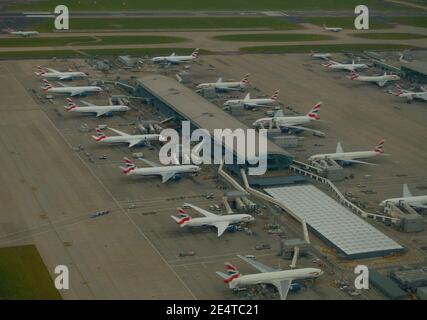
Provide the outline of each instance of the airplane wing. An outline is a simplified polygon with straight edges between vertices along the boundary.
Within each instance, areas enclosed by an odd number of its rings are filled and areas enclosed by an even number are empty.
[[[96,106],[94,104],[81,100],[81,102],[87,106]]]
[[[388,81],[386,80],[379,80],[381,81],[377,81],[377,84],[381,87],[385,86]]]
[[[375,164],[363,161],[357,160],[341,159],[334,159],[336,160],[346,162],[352,163],[363,164],[372,165],[377,166],[377,164]]]
[[[300,126],[286,126],[286,125],[283,127],[294,129],[302,130],[312,132],[320,136],[325,136],[325,133],[321,131],[312,129],[310,128],[308,128]]]
[[[46,68],[44,69],[51,71],[49,72],[58,73],[60,72],[56,70],[51,68]]]
[[[274,118],[279,117],[284,117],[284,115],[283,110],[279,110],[274,113]]]
[[[129,143],[128,147],[131,148],[136,145],[140,143],[142,141],[139,139],[132,139],[134,140],[129,140],[128,144]]]
[[[280,281],[272,281],[271,284],[272,284],[276,287],[279,292],[281,300],[286,300],[291,284],[292,280],[284,280]]]
[[[159,167],[160,165],[156,163],[151,161],[144,158],[141,158],[141,160],[145,162],[147,164],[153,167]]]
[[[245,261],[245,262],[249,264],[262,273],[278,271],[280,270],[276,269],[275,269],[263,264],[263,263],[260,262],[253,259],[251,259],[241,255],[236,255],[241,259]]]
[[[218,236],[219,237],[223,234],[229,225],[229,223],[227,222],[215,222],[217,223],[213,223],[211,224],[217,228]]]
[[[60,82],[56,82],[63,87],[67,87],[68,86]]]
[[[77,96],[83,93],[84,91],[79,90],[77,91],[73,91],[70,95],[71,97],[76,96]]]
[[[409,189],[406,183],[405,185],[404,183],[403,188],[403,197],[412,197],[412,194]]]
[[[111,110],[105,109],[101,110],[100,110],[96,112],[96,117],[102,116],[103,115],[109,112],[111,112]]]
[[[262,105],[254,103],[252,103],[244,102],[244,105],[248,107],[269,107],[271,106]]]
[[[165,183],[166,182],[173,177],[177,173],[173,171],[168,171],[170,172],[161,173],[162,179],[162,183]]]
[[[73,78],[70,76],[63,76],[58,79],[60,80],[68,80]]]
[[[116,129],[111,128],[107,128],[114,132],[122,136],[130,136],[129,134],[122,132]]]
[[[338,142],[336,149],[336,153],[343,153],[344,152],[340,142]]]
[[[203,215],[207,217],[216,217],[217,215],[212,213],[208,211],[193,205],[188,203],[185,203],[182,205],[187,206],[197,211]]]

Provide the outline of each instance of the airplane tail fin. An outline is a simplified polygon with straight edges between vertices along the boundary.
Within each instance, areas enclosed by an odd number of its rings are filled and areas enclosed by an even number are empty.
[[[2,30],[3,31],[10,34],[15,31],[15,30],[9,27]]]
[[[314,56],[315,53],[312,49],[310,52],[310,56]]]
[[[272,100],[277,101],[278,99],[278,97],[280,90],[276,90],[271,97]]]
[[[326,68],[330,68],[334,65],[333,64],[332,62],[327,62],[329,63],[325,63],[321,65],[324,66]]]
[[[384,148],[385,140],[383,139],[381,140],[380,140],[376,147],[375,146],[374,151],[378,154],[383,154],[384,152]]]
[[[348,78],[352,80],[354,80],[358,78],[360,77],[358,76],[360,76],[357,72],[353,71],[349,74]]]
[[[96,136],[92,136],[92,137],[95,141],[100,142],[108,137],[105,133],[98,128],[96,128],[96,132],[97,134]]]
[[[250,74],[249,73],[247,74],[242,78],[240,82],[244,85],[248,85],[249,83],[249,78]]]
[[[37,66],[37,71],[34,73],[38,76],[41,76],[45,74],[46,73],[46,69],[45,71],[41,66]]]
[[[192,52],[191,56],[194,58],[198,58],[199,56],[199,48],[197,48]]]
[[[44,92],[46,92],[50,89],[55,87],[48,81],[49,80],[43,79],[43,81],[45,84],[44,88],[43,86],[42,88]]]
[[[404,92],[402,87],[398,84],[395,85],[395,86],[397,90],[398,91],[394,93],[394,95],[399,96]]]
[[[70,98],[66,98],[65,100],[67,103],[67,105],[63,107],[68,111],[70,111],[78,107],[78,105],[74,103],[72,99]]]
[[[320,116],[319,115],[322,103],[323,102],[317,102],[314,107],[307,113],[307,116],[315,120],[320,120]]]
[[[129,175],[132,171],[136,169],[136,165],[129,159],[130,158],[124,157],[123,160],[125,167],[119,167],[121,168],[123,173],[127,175]]]
[[[225,269],[227,273],[225,278],[224,279],[224,283],[228,284],[231,289],[232,289],[236,286],[233,284],[233,280],[238,278],[242,275],[241,274],[237,268],[237,267],[232,264],[228,262],[226,262],[225,265]]]
[[[175,216],[170,216],[182,227],[183,227],[189,222],[191,218],[188,214],[187,215],[185,210],[181,208],[178,208],[177,211],[177,215]]]

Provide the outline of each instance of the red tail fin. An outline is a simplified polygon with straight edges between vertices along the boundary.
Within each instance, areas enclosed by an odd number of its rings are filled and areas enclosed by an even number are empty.
[[[246,74],[241,80],[241,83],[245,85],[249,84],[249,78],[250,74]]]
[[[192,57],[197,58],[198,58],[199,54],[199,48],[195,49],[191,55]]]
[[[320,120],[320,116],[319,115],[322,103],[323,102],[318,102],[309,112],[307,115],[307,116],[316,120]]]
[[[383,140],[380,140],[378,144],[374,149],[375,152],[379,154],[383,154],[384,153],[384,149],[385,139],[381,139]]]
[[[280,90],[276,90],[271,97],[272,100],[277,101],[278,99],[278,97]]]

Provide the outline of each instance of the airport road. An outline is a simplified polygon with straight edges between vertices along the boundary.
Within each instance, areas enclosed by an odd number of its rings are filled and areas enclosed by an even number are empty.
[[[55,266],[64,264],[70,267],[70,290],[60,292],[65,299],[112,299],[116,298],[145,299],[191,299],[195,297],[192,293],[151,244],[142,231],[122,209],[108,191],[71,149],[60,133],[32,99],[15,75],[21,73],[20,65],[0,62],[0,94],[2,98],[0,104],[0,142],[1,146],[0,161],[2,168],[0,175],[1,183],[4,187],[0,193],[2,206],[0,212],[0,245],[5,246],[35,243],[52,277]],[[89,216],[96,211],[109,209],[111,214],[92,220]]]
[[[311,24],[303,24],[306,29],[296,30],[288,30],[280,31],[255,29],[253,30],[244,29],[224,30],[164,30],[160,31],[152,30],[136,30],[118,31],[110,30],[82,31],[66,33],[42,33],[39,37],[56,37],[79,36],[101,36],[140,35],[173,36],[185,38],[188,41],[176,43],[152,44],[103,45],[95,45],[87,44],[59,46],[37,47],[36,50],[81,49],[94,49],[143,48],[180,47],[193,48],[197,47],[216,52],[237,52],[241,47],[254,46],[285,45],[308,45],[359,44],[396,44],[417,46],[423,48],[427,48],[427,44],[425,39],[382,40],[374,39],[366,39],[351,36],[359,32],[352,30],[344,30],[338,33],[329,32],[318,26]],[[288,34],[319,34],[333,36],[331,40],[309,41],[273,42],[256,42],[244,41],[240,42],[230,41],[224,41],[213,37],[217,36],[231,34],[255,34],[269,33]],[[411,33],[427,35],[427,29],[401,25],[391,29],[376,30],[375,33],[383,32]],[[33,51],[35,47],[2,47],[0,51]],[[9,38],[13,36],[5,35],[0,37]]]

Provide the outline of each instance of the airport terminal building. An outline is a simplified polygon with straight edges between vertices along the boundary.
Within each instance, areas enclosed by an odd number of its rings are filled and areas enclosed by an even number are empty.
[[[154,107],[156,111],[167,117],[174,116],[177,122],[186,121],[191,121],[191,130],[199,128],[208,130],[212,137],[215,129],[230,129],[233,131],[240,128],[244,130],[249,129],[247,126],[193,91],[172,78],[160,75],[149,75],[137,80],[136,95],[147,98],[150,105]],[[292,156],[284,150],[272,142],[268,140],[267,145],[267,171],[288,169],[293,160]],[[235,157],[239,156],[239,151],[233,143],[233,153]],[[246,164],[238,166],[247,168],[251,165],[246,162]],[[258,132],[256,139],[258,142]]]

